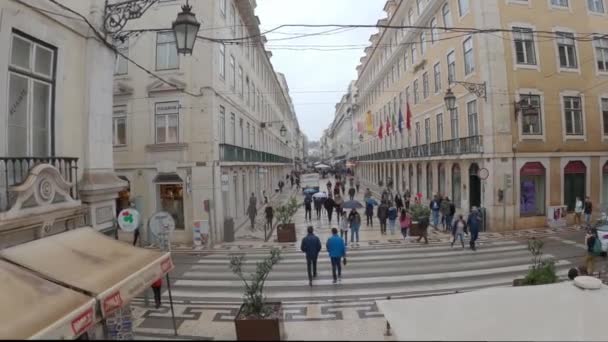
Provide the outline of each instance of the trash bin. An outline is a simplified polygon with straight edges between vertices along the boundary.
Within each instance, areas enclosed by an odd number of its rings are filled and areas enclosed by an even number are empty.
[[[234,229],[234,219],[231,217],[229,217],[224,219],[224,242],[234,242],[235,238]]]

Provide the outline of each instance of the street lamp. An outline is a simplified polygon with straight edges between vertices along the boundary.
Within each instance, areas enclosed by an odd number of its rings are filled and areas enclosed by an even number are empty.
[[[450,111],[454,110],[455,109],[456,97],[450,88],[449,87],[444,97],[444,100],[446,108]]]
[[[287,130],[285,126],[283,124],[282,127],[280,129],[280,133],[281,137],[285,137],[287,133]]]
[[[193,48],[195,43],[196,37],[200,27],[200,23],[196,19],[195,14],[191,12],[192,8],[187,0],[186,5],[182,6],[182,12],[179,13],[176,19],[172,24],[172,26],[175,36],[178,53],[185,55],[188,54],[192,55]]]

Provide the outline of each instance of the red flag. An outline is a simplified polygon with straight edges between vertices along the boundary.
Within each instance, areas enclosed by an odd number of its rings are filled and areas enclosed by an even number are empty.
[[[378,131],[378,135],[379,139],[383,139],[383,126],[381,123]]]
[[[386,135],[389,136],[391,131],[391,126],[390,121],[388,116],[387,115],[386,122]]]
[[[408,131],[411,130],[411,121],[412,113],[409,104],[409,102],[407,102],[407,106],[406,123],[406,127]]]

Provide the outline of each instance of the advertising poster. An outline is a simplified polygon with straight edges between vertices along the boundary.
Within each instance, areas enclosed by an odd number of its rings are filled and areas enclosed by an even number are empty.
[[[117,310],[106,318],[106,338],[110,340],[134,340],[133,331],[133,326],[131,309],[129,305],[125,305]]]
[[[567,206],[562,205],[560,206],[552,206],[548,207],[547,216],[547,225],[552,228],[563,228],[567,226]]]
[[[195,240],[194,242],[195,246],[203,249],[208,248],[209,241],[210,235],[210,228],[208,220],[201,220],[199,221],[195,221],[194,224],[193,232]]]

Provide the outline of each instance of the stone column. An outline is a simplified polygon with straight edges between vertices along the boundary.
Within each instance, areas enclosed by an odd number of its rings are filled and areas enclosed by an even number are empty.
[[[86,93],[84,101],[86,108],[83,121],[84,143],[83,174],[80,186],[81,201],[88,206],[91,226],[98,230],[104,230],[112,227],[115,214],[115,200],[118,196],[118,192],[127,187],[127,183],[118,178],[114,172],[113,165],[112,120],[113,92],[113,75],[115,55],[112,51],[90,33],[85,49],[86,59]],[[89,19],[95,27],[101,30],[103,26],[103,17],[105,2],[101,0],[91,1]]]

